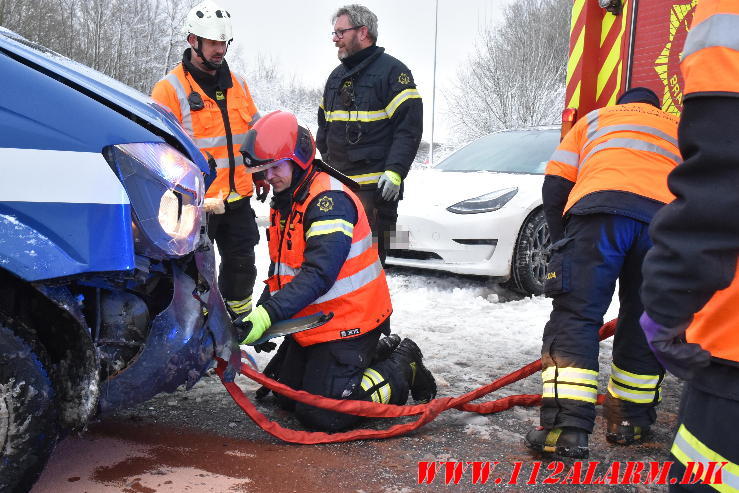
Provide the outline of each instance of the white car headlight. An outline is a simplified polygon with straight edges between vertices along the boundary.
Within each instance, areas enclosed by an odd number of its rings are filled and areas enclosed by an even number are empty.
[[[204,196],[204,184],[201,171],[187,158],[172,147],[163,143],[134,143],[111,146],[105,149],[104,154],[123,184],[129,196],[133,213],[135,249],[137,253],[155,258],[182,256],[192,251],[198,242],[202,218],[201,210]]]
[[[500,209],[514,197],[518,191],[518,187],[513,187],[495,191],[487,194],[459,202],[447,208],[448,211],[458,214],[472,214],[490,212]]]

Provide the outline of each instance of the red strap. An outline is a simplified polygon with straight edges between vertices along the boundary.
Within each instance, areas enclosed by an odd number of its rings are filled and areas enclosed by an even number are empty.
[[[421,415],[416,421],[395,425],[385,430],[357,429],[340,433],[309,432],[287,429],[265,417],[244,394],[235,382],[222,382],[234,400],[250,418],[265,431],[284,441],[302,444],[334,443],[365,439],[376,439],[397,436],[419,428],[434,419],[442,412],[451,408],[484,414],[501,412],[515,406],[535,406],[541,404],[541,395],[515,395],[479,404],[469,404],[474,400],[533,374],[541,371],[541,359],[488,384],[456,398],[449,397],[436,399],[426,404],[401,406],[361,401],[332,399],[293,389],[267,377],[244,364],[241,369],[241,373],[264,386],[293,400],[325,409],[355,415],[369,417],[393,417]],[[601,341],[615,333],[616,319],[602,326],[599,333]],[[225,361],[218,359],[217,374],[222,378],[226,365]],[[599,396],[599,403],[602,403],[603,396]]]

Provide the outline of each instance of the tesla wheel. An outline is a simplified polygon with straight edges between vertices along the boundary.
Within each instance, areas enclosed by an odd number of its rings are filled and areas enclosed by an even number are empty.
[[[524,294],[541,295],[543,291],[550,246],[551,242],[548,228],[543,212],[540,208],[528,216],[521,228],[514,249],[512,262],[510,288]]]
[[[39,358],[41,349],[34,350],[28,343],[16,335],[17,331],[10,329],[17,323],[3,317],[0,320],[0,491],[29,491],[40,474],[56,442],[57,436],[57,426],[53,387],[46,369]]]

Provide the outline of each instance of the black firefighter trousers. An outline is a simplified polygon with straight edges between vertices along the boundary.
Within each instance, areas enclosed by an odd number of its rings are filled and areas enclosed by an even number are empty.
[[[611,374],[603,413],[609,422],[629,421],[633,426],[650,426],[656,419],[655,407],[659,401],[660,385],[664,376],[664,370],[649,349],[639,321],[643,308],[639,293],[642,281],[641,268],[644,257],[651,244],[648,234],[648,224],[628,217],[614,214],[571,215],[567,220],[564,238],[553,245],[544,292],[553,298],[553,309],[544,330],[542,353],[543,399],[540,418],[543,428],[576,427],[591,433],[594,425],[598,381],[599,331],[610,303],[618,280],[620,308],[613,344]]]
[[[254,248],[259,243],[259,233],[256,223],[255,214],[250,204],[250,199],[246,197],[226,204],[225,214],[208,214],[208,234],[211,240],[216,242],[221,259],[218,280],[219,288],[225,301],[243,301],[251,297],[256,279],[255,255]]]
[[[304,390],[310,393],[336,399],[362,400],[400,405],[404,405],[408,398],[412,370],[410,366],[391,357],[377,362],[372,361],[382,328],[378,328],[361,336],[302,347],[290,335],[285,338],[275,358],[279,356],[282,360],[275,372],[277,380],[297,390]],[[363,417],[331,411],[300,403],[276,394],[277,404],[284,409],[294,411],[297,418],[306,427],[328,432],[342,431],[358,423]]]
[[[671,449],[672,466],[669,477],[675,479],[675,483],[670,485],[669,492],[700,492],[739,491],[739,402],[736,398],[739,394],[739,381],[728,383],[720,392],[718,388],[708,393],[689,381],[684,386],[678,418],[679,424]],[[736,367],[730,370],[736,375]]]
[[[361,190],[356,193],[365,210],[373,235],[377,240],[378,252],[381,262],[384,268],[388,250],[393,248],[395,240],[399,201],[386,201],[380,196],[378,191],[375,187],[374,189]],[[402,197],[402,187],[401,189],[401,199]]]

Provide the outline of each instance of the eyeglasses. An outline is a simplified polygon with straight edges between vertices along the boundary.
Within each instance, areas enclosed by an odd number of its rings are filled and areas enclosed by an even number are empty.
[[[331,32],[333,38],[334,37],[335,37],[339,39],[343,39],[344,35],[346,32],[358,29],[359,29],[366,26],[363,25],[358,25],[360,26],[356,26],[344,29],[339,29],[336,31]]]

